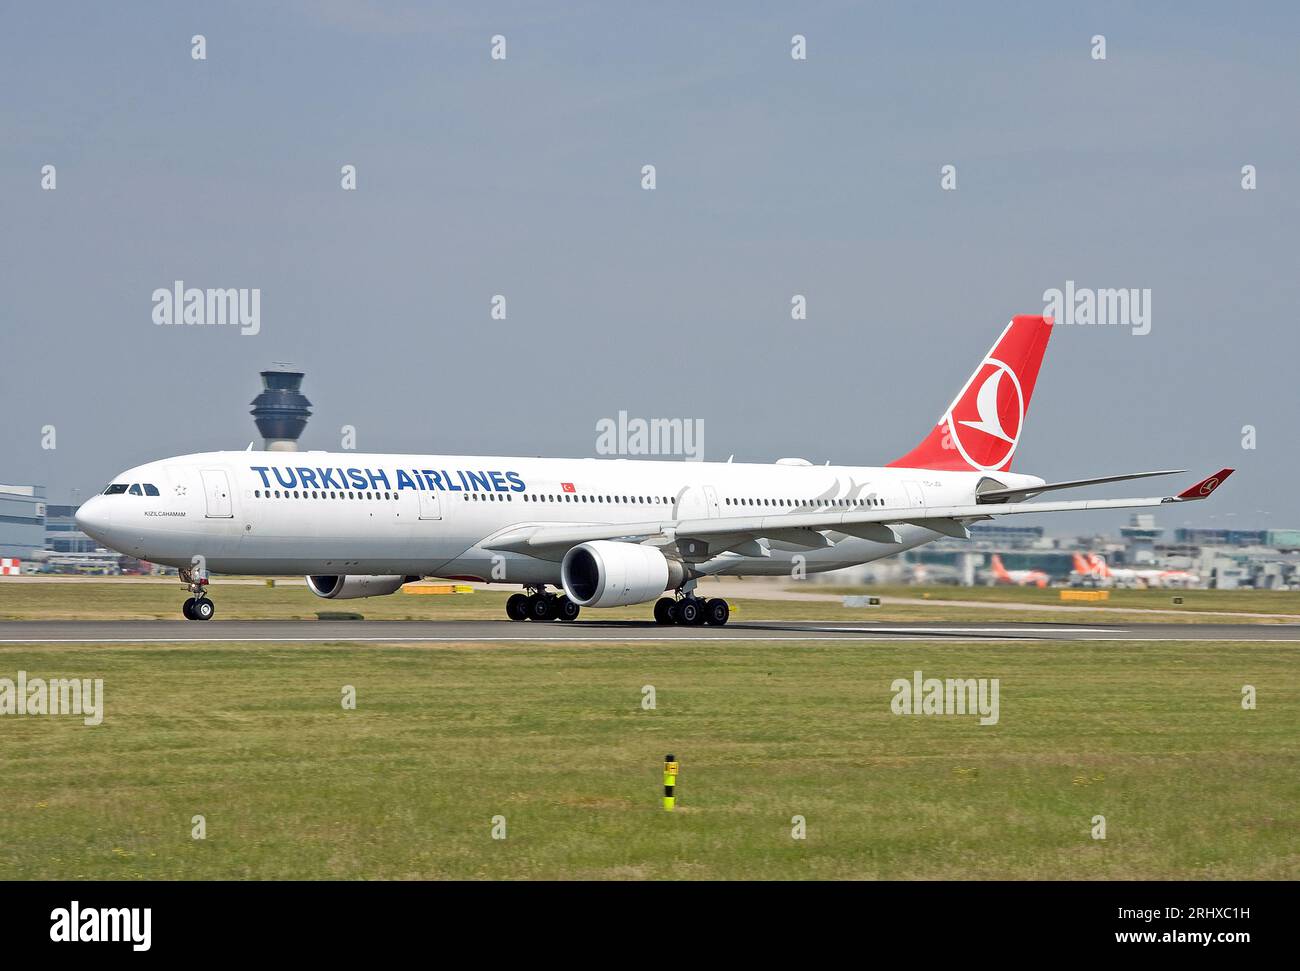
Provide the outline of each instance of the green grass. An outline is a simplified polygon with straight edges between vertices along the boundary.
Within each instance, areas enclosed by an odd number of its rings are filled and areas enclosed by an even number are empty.
[[[1105,607],[1174,610],[1173,597],[1180,597],[1184,602],[1175,609],[1185,611],[1277,613],[1300,616],[1300,592],[1244,589],[1236,590],[1110,589]],[[1008,585],[969,587],[933,585],[929,586],[849,587],[816,587],[817,591],[841,594],[859,594],[869,592],[875,595],[928,599],[936,601],[953,600],[1027,604],[1050,606],[1061,605],[1060,588],[1017,587]],[[787,587],[801,590],[807,587]],[[1087,606],[1076,603],[1070,606]]]
[[[1177,622],[1200,623],[1216,619],[1201,606],[1189,606],[1185,613],[1145,614],[1131,610],[1049,611],[997,610],[998,603],[1060,604],[1057,592],[1018,588],[952,588],[946,587],[844,588],[802,583],[788,589],[831,596],[868,593],[931,599],[931,604],[893,604],[875,608],[845,608],[837,601],[761,600],[763,587],[755,585],[756,597],[731,600],[738,621],[795,620],[817,619],[842,622],[957,622],[1102,623]],[[217,577],[210,588],[219,620],[313,619],[321,612],[356,612],[368,619],[455,620],[502,619],[507,591],[435,596],[403,594],[346,601],[328,601],[314,596],[303,584],[224,583]],[[187,595],[180,584],[113,578],[56,582],[0,583],[0,620],[135,619],[180,619],[180,606]],[[1204,593],[1213,609],[1300,613],[1300,595],[1245,591],[1194,591],[1187,594],[1193,604],[1201,604],[1191,594]],[[1122,606],[1171,608],[1168,591],[1114,591],[1111,602]],[[584,612],[584,619],[647,620],[652,616],[650,603],[630,607]],[[943,599],[988,600],[990,607],[942,606]],[[1233,623],[1285,623],[1277,618],[1218,618]],[[698,589],[709,596],[709,581]]]
[[[420,645],[11,646],[0,648],[0,675],[103,677],[107,717],[98,728],[70,718],[0,716],[1,879],[318,878],[1300,878],[1297,647],[1238,643],[784,644],[723,642],[624,646],[569,644]],[[919,668],[932,677],[999,677],[1001,721],[986,728],[970,717],[925,718],[890,714],[890,682]],[[679,812],[659,810],[661,759],[671,750],[681,761]],[[1259,689],[1259,710],[1242,711],[1239,690],[1247,682]],[[789,838],[794,813],[807,817],[807,841]],[[1109,839],[1091,840],[1090,819],[1105,814]],[[342,685],[357,687],[358,710],[340,708]],[[208,839],[189,837],[194,814],[207,816]],[[506,816],[508,839],[490,839],[492,816]],[[644,684],[657,688],[657,710],[639,707]]]

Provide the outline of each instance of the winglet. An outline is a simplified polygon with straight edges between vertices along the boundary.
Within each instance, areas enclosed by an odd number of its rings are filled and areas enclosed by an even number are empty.
[[[1231,468],[1225,468],[1193,485],[1179,494],[1176,498],[1183,501],[1206,499],[1235,471]]]

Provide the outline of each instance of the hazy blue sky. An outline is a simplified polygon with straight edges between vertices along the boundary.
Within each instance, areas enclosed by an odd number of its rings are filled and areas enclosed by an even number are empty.
[[[1163,525],[1299,526],[1297,188],[1300,183],[1300,15],[1293,4],[1097,4],[1049,10],[1043,4],[384,4],[6,3],[0,26],[0,481],[46,483],[54,500],[97,489],[121,468],[164,455],[245,445],[256,436],[247,408],[270,361],[301,364],[315,409],[303,446],[336,449],[342,424],[356,425],[361,450],[594,455],[596,420],[618,414],[704,419],[706,458],[877,464],[903,453],[922,437],[1012,313],[1040,313],[1048,287],[1151,288],[1152,332],[1139,338],[1126,327],[1057,327],[1015,466],[1056,479],[1158,467],[1242,470],[1211,504],[1162,514]],[[190,286],[261,288],[261,333],[153,324],[151,293],[180,279]],[[792,34],[807,35],[808,60],[790,59]],[[358,166],[358,190],[339,188],[343,164]],[[957,166],[957,191],[939,189],[943,164]],[[794,293],[808,296],[808,320],[790,319]],[[489,300],[506,295],[508,320],[489,319]],[[506,36],[508,59],[490,60],[490,37]],[[57,190],[41,191],[43,164],[57,166]],[[206,35],[207,60],[191,59],[191,35]],[[639,187],[645,163],[657,166],[657,190]],[[1240,188],[1244,164],[1257,166],[1258,189]],[[41,449],[43,425],[57,427],[57,449]],[[1106,36],[1106,61],[1091,58],[1093,34]],[[1246,424],[1258,428],[1257,450],[1241,449]],[[1069,523],[1115,526],[1121,514]]]

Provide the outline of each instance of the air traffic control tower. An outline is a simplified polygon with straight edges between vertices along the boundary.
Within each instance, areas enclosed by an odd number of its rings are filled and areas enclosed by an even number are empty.
[[[298,439],[302,433],[311,414],[311,402],[299,391],[305,373],[281,366],[276,369],[260,372],[264,390],[252,401],[251,413],[264,440],[264,448],[269,451],[296,451]]]

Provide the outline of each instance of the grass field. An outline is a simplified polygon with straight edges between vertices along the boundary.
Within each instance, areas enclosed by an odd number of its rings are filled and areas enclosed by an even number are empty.
[[[74,717],[0,716],[0,879],[27,878],[1214,878],[1300,878],[1300,683],[1295,646],[1239,643],[785,644],[728,642],[626,646],[592,644],[76,646],[0,646],[0,676],[103,677],[106,701],[103,725],[88,728]],[[890,712],[890,683],[919,669],[928,676],[1000,678],[1000,722],[983,728],[974,717],[896,716]],[[681,761],[679,812],[660,811],[661,758],[671,750]],[[1259,710],[1240,708],[1242,684],[1258,688]],[[1089,838],[1094,814],[1107,816],[1107,840]],[[807,840],[790,838],[794,814],[807,817]],[[657,709],[641,710],[642,685],[657,689]],[[191,839],[193,815],[206,816],[207,840]],[[343,685],[356,686],[357,710],[339,705]],[[491,839],[492,817],[506,819],[507,839]]]
[[[954,588],[950,587],[836,588],[806,583],[786,589],[835,597],[847,593],[930,599],[930,603],[889,604],[876,608],[845,608],[837,601],[762,600],[764,588],[755,584],[755,598],[731,598],[737,620],[922,621],[1016,621],[1073,623],[1204,622],[1216,619],[1211,611],[1300,615],[1300,593],[1191,591],[1183,595],[1188,605],[1169,613],[1142,613],[1134,608],[1074,611],[997,609],[999,604],[1060,605],[1058,591],[1015,588]],[[312,619],[322,612],[356,612],[368,619],[502,619],[507,591],[478,591],[469,595],[417,596],[403,594],[346,601],[327,601],[314,596],[303,584],[222,583],[217,577],[210,588],[220,619]],[[180,583],[143,582],[129,577],[68,581],[7,583],[0,579],[0,620],[77,619],[180,619],[180,606],[186,595]],[[1117,607],[1172,610],[1170,591],[1113,591],[1112,602]],[[649,620],[652,605],[584,612],[585,619]],[[1221,617],[1234,623],[1286,623],[1281,617]],[[942,606],[947,599],[988,602],[988,607]],[[705,582],[699,592],[709,596],[710,583]]]
[[[1110,589],[1106,607],[1173,610],[1172,598],[1180,597],[1184,602],[1176,608],[1180,611],[1270,613],[1300,616],[1300,592],[1244,589],[1234,590],[1197,589],[1189,590],[1163,589]],[[911,598],[921,598],[939,602],[950,600],[1054,606],[1062,603],[1059,588],[1018,587],[1014,586],[970,587],[933,585],[913,586],[872,587],[870,592],[878,595]],[[868,592],[866,587],[814,587],[819,592],[844,594]]]

